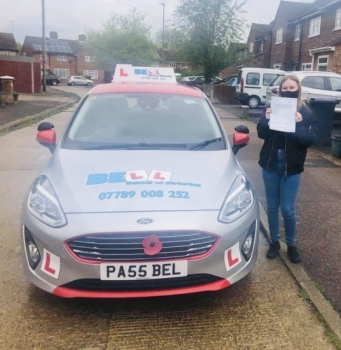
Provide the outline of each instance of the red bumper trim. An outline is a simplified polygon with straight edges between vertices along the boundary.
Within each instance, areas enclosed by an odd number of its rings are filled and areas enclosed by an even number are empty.
[[[147,291],[125,292],[102,292],[77,290],[61,287],[56,287],[53,292],[53,294],[61,297],[68,298],[139,298],[146,297],[167,296],[185,294],[202,292],[209,291],[217,291],[226,288],[230,286],[230,282],[226,279],[222,279],[222,280],[208,284],[192,287],[183,288],[168,290]]]

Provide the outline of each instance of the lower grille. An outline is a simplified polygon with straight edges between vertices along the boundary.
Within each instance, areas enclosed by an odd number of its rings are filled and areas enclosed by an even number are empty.
[[[151,280],[125,281],[104,281],[97,279],[82,279],[73,281],[62,286],[62,287],[76,290],[91,291],[131,292],[144,291],[167,290],[203,285],[219,281],[222,278],[207,274],[195,274],[184,277],[163,279]]]
[[[88,234],[69,241],[66,243],[76,256],[83,259],[103,261],[134,261],[174,259],[196,257],[207,253],[214,245],[217,241],[218,237],[204,232],[192,231],[161,231],[163,232],[121,233]],[[156,236],[162,244],[162,248],[160,252],[154,255],[149,255],[145,254],[145,249],[142,243],[148,236]]]

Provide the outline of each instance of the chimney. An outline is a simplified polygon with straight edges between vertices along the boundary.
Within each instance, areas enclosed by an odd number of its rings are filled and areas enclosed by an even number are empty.
[[[79,41],[81,42],[85,42],[86,40],[86,35],[82,34],[80,35],[79,36]]]
[[[58,39],[58,33],[55,31],[50,31],[50,39]]]

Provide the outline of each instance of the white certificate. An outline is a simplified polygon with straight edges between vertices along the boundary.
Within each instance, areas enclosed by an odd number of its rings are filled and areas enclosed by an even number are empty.
[[[270,129],[285,132],[295,132],[296,126],[295,114],[297,110],[297,98],[271,97],[271,106],[272,112],[270,115],[269,125]]]

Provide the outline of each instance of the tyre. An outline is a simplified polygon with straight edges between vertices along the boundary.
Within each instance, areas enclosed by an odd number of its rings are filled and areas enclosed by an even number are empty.
[[[88,81],[87,86],[91,86],[91,83],[89,82]]]
[[[257,108],[260,104],[260,100],[258,96],[250,96],[248,99],[248,106],[251,108]]]
[[[73,82],[71,82],[70,85],[73,86],[76,84]]]
[[[53,86],[56,86],[57,85],[57,81],[53,80],[52,83]]]

